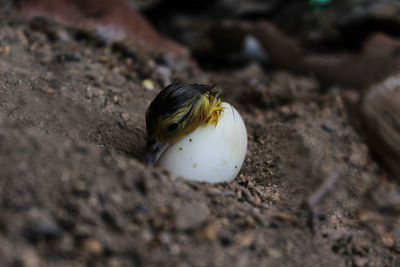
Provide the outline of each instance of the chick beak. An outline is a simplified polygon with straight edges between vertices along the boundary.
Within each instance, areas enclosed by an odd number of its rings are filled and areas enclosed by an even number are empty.
[[[169,144],[160,142],[158,138],[156,137],[152,137],[154,138],[148,139],[143,157],[144,158],[142,158],[145,163],[149,165],[153,165],[159,158],[166,149],[168,148]]]

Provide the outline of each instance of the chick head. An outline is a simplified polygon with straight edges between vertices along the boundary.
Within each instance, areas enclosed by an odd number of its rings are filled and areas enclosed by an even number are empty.
[[[149,165],[155,163],[159,157],[168,146],[191,133],[199,127],[204,125],[213,124],[216,126],[223,110],[220,97],[221,90],[214,86],[196,84],[174,83],[164,87],[152,102],[147,109],[146,115],[147,144],[144,159]]]

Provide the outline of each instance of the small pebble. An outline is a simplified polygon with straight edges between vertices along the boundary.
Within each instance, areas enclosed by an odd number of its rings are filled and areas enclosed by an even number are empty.
[[[90,194],[87,183],[84,181],[79,180],[79,181],[74,182],[71,189],[72,193],[76,196],[84,198],[88,198]]]
[[[0,54],[5,54],[5,55],[9,54],[11,49],[10,50],[10,46],[6,45],[7,46],[0,46]]]
[[[271,248],[273,249],[268,249],[268,254],[271,258],[276,259],[282,258],[281,257],[281,252],[279,250],[275,249]]]
[[[45,239],[48,240],[53,240],[57,239],[61,236],[62,232],[60,228],[55,224],[52,222],[34,222],[36,223],[31,223],[26,226],[24,230],[24,234],[27,239],[32,242],[35,243]]]
[[[366,166],[368,161],[367,160],[366,156],[360,153],[356,152],[352,153],[349,159],[352,165],[359,167],[364,167]]]
[[[236,242],[237,242],[242,246],[248,246],[252,244],[254,240],[255,237],[254,233],[250,232],[242,232],[244,233],[240,233],[235,236]]]
[[[15,265],[17,266],[32,267],[38,267],[43,266],[38,256],[35,252],[34,250],[27,250],[23,251],[19,257],[18,257]]]
[[[369,261],[368,258],[362,257],[354,257],[353,262],[353,266],[360,267],[368,266]]]
[[[42,92],[47,93],[45,94],[53,95],[55,94],[55,90],[53,88],[47,87],[44,87],[40,88]]]
[[[385,236],[384,234],[381,238],[381,240],[384,246],[388,247],[392,247],[396,244],[395,243],[394,239],[390,236],[385,234]]]
[[[84,252],[90,255],[96,256],[94,255],[100,255],[103,251],[103,247],[99,240],[98,240],[95,238],[90,238],[86,240],[83,243],[82,247]]]
[[[65,52],[67,53],[63,53],[56,56],[56,60],[59,62],[77,62],[81,61],[83,57],[82,56],[80,53],[76,52]]]
[[[122,114],[121,112],[121,118],[124,120],[122,121],[126,121],[125,122],[129,120],[130,116],[129,113],[127,113],[123,112]]]
[[[128,45],[121,42],[114,42],[112,46],[113,51],[119,52],[124,57],[126,57],[134,59],[137,57],[136,51],[133,47]]]
[[[220,228],[220,225],[216,222],[211,222],[210,224],[209,222],[205,228],[204,232],[206,239],[211,240],[216,240],[218,232]]]
[[[335,131],[335,127],[333,123],[329,122],[323,122],[321,126],[324,131],[329,132],[333,132]]]
[[[153,81],[153,80],[150,79],[146,79],[142,81],[142,86],[146,89],[151,91],[155,89],[155,85]]]
[[[176,212],[174,224],[176,229],[181,230],[189,230],[197,228],[203,224],[208,220],[209,215],[209,211],[206,205],[199,203],[188,203],[183,205],[183,207],[179,208]]]

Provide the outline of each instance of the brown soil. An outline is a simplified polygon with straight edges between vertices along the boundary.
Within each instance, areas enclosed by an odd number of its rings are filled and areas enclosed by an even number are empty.
[[[400,266],[400,252],[399,189],[389,181],[371,156],[366,145],[349,124],[340,95],[340,88],[320,88],[318,81],[286,72],[265,72],[257,65],[251,65],[239,71],[227,73],[207,73],[195,70],[179,58],[143,47],[128,40],[108,45],[92,31],[68,27],[42,19],[26,20],[2,11],[0,20],[0,266],[13,266],[257,266]],[[235,106],[243,116],[248,130],[249,144],[246,160],[239,177],[230,183],[215,184],[199,183],[172,177],[165,171],[143,165],[137,159],[145,143],[144,113],[147,106],[161,88],[171,81],[200,82],[224,87],[226,100]],[[324,200],[314,202],[310,199],[325,180],[340,177]],[[146,79],[154,81],[155,89],[146,89],[141,83]]]

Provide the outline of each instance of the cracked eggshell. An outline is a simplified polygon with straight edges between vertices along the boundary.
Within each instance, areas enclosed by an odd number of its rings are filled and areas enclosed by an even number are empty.
[[[172,174],[177,177],[181,176],[188,179],[199,181],[204,181],[213,183],[231,181],[237,176],[243,163],[247,149],[247,132],[242,118],[238,112],[230,104],[223,102],[222,105],[225,108],[219,121],[216,127],[212,124],[200,127],[193,132],[169,147],[163,154],[157,162],[157,166],[167,169]]]

